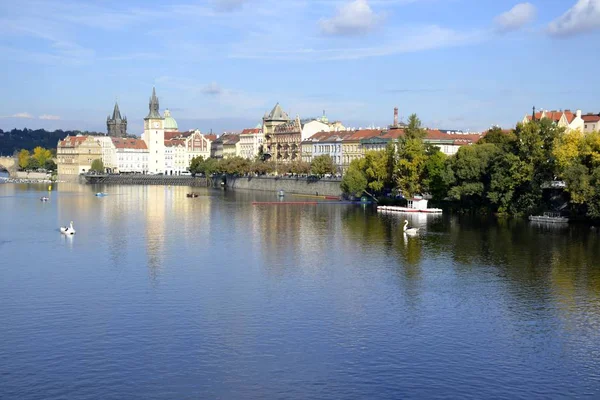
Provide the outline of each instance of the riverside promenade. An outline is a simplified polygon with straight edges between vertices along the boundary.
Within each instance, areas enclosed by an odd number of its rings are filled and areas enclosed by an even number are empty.
[[[84,176],[86,183],[93,184],[104,184],[127,185],[147,185],[180,186],[206,187],[211,185],[211,180],[204,177],[178,176],[158,175],[143,175],[139,174],[127,175],[95,174],[86,174]]]

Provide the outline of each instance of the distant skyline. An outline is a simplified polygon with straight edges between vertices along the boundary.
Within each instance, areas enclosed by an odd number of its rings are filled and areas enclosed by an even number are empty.
[[[162,2],[151,0],[96,0],[86,1],[24,0],[17,2],[0,2],[0,59],[4,70],[0,108],[0,129],[24,128],[71,129],[106,131],[106,117],[111,113],[116,99],[129,121],[129,133],[141,134],[153,85],[157,91],[162,112],[169,107],[181,130],[196,128],[217,133],[255,126],[278,101],[291,116],[316,117],[325,109],[330,120],[341,120],[347,126],[385,126],[391,123],[395,105],[404,119],[416,112],[426,126],[433,128],[481,131],[493,124],[511,127],[534,107],[548,109],[580,109],[584,112],[600,112],[600,85],[597,75],[600,47],[600,0],[533,0],[526,2],[503,0],[221,0]]]

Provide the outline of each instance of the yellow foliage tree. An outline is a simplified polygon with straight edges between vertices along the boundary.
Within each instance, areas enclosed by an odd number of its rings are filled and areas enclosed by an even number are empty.
[[[43,167],[48,159],[51,159],[52,157],[51,151],[40,146],[39,146],[35,148],[34,149],[33,156],[38,162],[41,167]]]
[[[22,149],[18,154],[18,163],[20,168],[22,169],[26,169],[29,163],[30,154],[28,150],[24,149]]]
[[[578,160],[582,146],[584,142],[584,134],[578,131],[572,131],[559,136],[555,141],[553,152],[555,158],[560,169],[564,169],[568,167]]]

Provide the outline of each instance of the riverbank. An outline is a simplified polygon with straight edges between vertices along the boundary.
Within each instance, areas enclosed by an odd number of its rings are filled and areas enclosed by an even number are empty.
[[[25,178],[16,178],[4,177],[0,177],[0,184],[14,183],[19,184],[31,184],[50,183],[61,182],[59,181],[53,181],[49,179],[45,179]]]
[[[225,184],[228,189],[239,189],[260,191],[275,192],[282,190],[287,193],[311,195],[333,196],[337,197],[342,196],[342,192],[339,180],[331,179],[323,179],[299,177],[272,177],[268,176],[250,177],[245,177],[225,176]]]

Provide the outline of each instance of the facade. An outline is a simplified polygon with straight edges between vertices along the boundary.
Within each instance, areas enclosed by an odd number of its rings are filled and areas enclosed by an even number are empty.
[[[101,146],[102,150],[102,159],[106,173],[113,173],[118,172],[117,158],[115,157],[116,149],[113,142],[113,137],[105,136],[97,136],[95,138]]]
[[[271,152],[273,159],[277,162],[289,163],[297,160],[301,160],[301,151],[302,133],[301,122],[298,116],[294,119],[284,124],[279,125],[274,128],[274,132],[271,136]]]
[[[593,114],[589,113],[583,116],[582,117],[582,118],[584,122],[584,133],[590,133],[596,131],[600,131],[600,114]]]
[[[311,163],[315,157],[326,155],[330,156],[341,173],[344,161],[343,152],[343,141],[354,133],[352,132],[342,131],[340,132],[320,132],[307,139],[302,142],[302,160]]]
[[[240,155],[240,135],[236,134],[226,134],[222,136],[223,150],[223,158],[230,158],[235,157]]]
[[[568,109],[563,111],[553,111],[543,110],[537,113],[525,115],[522,121],[523,125],[532,120],[532,114],[538,120],[545,118],[552,120],[557,126],[565,128],[567,132],[576,130],[584,133],[584,121],[582,118],[582,114],[581,110],[578,110],[574,113]]]
[[[76,136],[68,136],[64,139],[58,142],[57,149],[57,171],[58,175],[78,175],[89,171],[93,160],[98,159],[102,159],[102,145],[92,136],[86,136],[78,135]]]
[[[361,140],[379,136],[382,134],[382,130],[370,129],[362,129],[355,131],[349,131],[350,135],[348,135],[342,143],[342,169],[345,171],[349,166],[352,161],[364,157],[365,150],[361,144]]]
[[[203,135],[198,129],[190,135],[185,139],[185,144],[184,144],[187,161],[186,169],[188,168],[193,158],[198,157],[202,157],[205,159],[210,158],[212,154],[212,144],[215,139],[214,135]]]
[[[121,115],[117,101],[115,104],[112,115],[107,117],[107,135],[111,137],[125,137],[127,133],[127,118],[121,116]]]
[[[263,151],[264,139],[264,134],[261,128],[257,127],[252,129],[244,129],[240,134],[239,147],[240,145],[240,156],[247,159],[251,160],[255,158]]]
[[[159,102],[153,87],[153,92],[149,102],[149,113],[144,119],[144,128],[143,139],[148,149],[148,174],[158,174],[165,173],[165,142],[164,119],[159,112]]]
[[[262,130],[263,130],[265,144],[264,149],[265,154],[272,159],[276,159],[275,155],[274,140],[275,128],[280,125],[290,122],[290,119],[287,113],[284,112],[278,102],[269,114],[267,112],[263,118]]]
[[[115,149],[114,159],[116,160],[116,168],[118,173],[135,173],[144,174],[148,173],[149,163],[149,152],[145,141],[140,139],[126,138],[111,138]]]
[[[187,172],[189,165],[189,161],[187,160],[186,147],[186,141],[182,139],[165,140],[165,171],[166,175],[181,175],[182,172]]]

